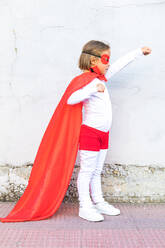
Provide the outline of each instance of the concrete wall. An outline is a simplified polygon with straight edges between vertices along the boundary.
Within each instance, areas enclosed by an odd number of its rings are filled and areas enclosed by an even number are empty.
[[[108,86],[113,108],[113,121],[110,136],[110,147],[104,166],[113,168],[117,165],[118,170],[126,168],[132,171],[130,179],[136,175],[137,185],[131,190],[137,193],[137,198],[142,199],[143,195],[153,196],[154,192],[153,187],[157,189],[157,200],[161,200],[164,195],[164,180],[160,180],[154,174],[152,182],[149,168],[154,168],[155,173],[159,172],[164,179],[165,160],[164,155],[165,133],[165,117],[164,113],[165,99],[164,69],[165,55],[164,45],[165,41],[164,29],[163,25],[164,21],[165,1],[157,0],[125,0],[121,1],[117,0],[64,1],[44,0],[0,0],[0,28],[1,32],[0,41],[0,111],[1,115],[0,132],[0,189],[2,200],[13,199],[8,195],[14,191],[16,195],[14,199],[16,199],[20,190],[25,188],[28,176],[44,131],[65,89],[72,78],[80,73],[77,65],[82,46],[89,40],[96,39],[109,42],[111,46],[111,63],[124,54],[138,47],[149,46],[153,50],[152,55],[138,59],[113,77]],[[112,180],[110,175],[103,183],[110,186],[104,188],[105,193],[110,191],[115,200],[117,195],[126,200],[131,186],[127,173],[123,182],[128,183],[128,187],[119,187],[113,191],[117,185],[116,180]],[[146,183],[151,186],[149,190],[145,188]],[[145,184],[139,179],[144,177]],[[75,164],[79,165],[79,156]],[[146,178],[146,172],[143,168],[149,170]],[[121,181],[119,172],[119,180]]]

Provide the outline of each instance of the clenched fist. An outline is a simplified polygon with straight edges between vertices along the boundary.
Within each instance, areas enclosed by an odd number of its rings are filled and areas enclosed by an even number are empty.
[[[146,55],[150,54],[152,50],[148,47],[143,47],[141,48],[144,55]]]
[[[100,92],[104,92],[105,88],[106,87],[102,84],[100,83],[96,85],[97,87],[97,91]]]

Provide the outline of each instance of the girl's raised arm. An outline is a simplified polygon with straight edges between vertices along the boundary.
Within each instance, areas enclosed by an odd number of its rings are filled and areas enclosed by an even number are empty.
[[[139,48],[137,49],[132,51],[121,57],[111,65],[110,66],[105,76],[106,76],[107,79],[110,79],[113,75],[119,71],[131,62],[135,61],[134,60],[144,54],[143,53],[143,52],[141,48]]]

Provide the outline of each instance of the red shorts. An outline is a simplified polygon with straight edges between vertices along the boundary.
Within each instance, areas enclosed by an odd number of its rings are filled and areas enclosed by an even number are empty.
[[[81,127],[79,141],[79,150],[99,151],[101,150],[99,149],[108,149],[109,139],[109,130],[108,132],[104,132],[89,126],[82,124]]]

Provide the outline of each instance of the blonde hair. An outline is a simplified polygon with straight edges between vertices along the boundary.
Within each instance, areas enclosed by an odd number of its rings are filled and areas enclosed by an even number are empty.
[[[110,49],[110,45],[102,42],[100,41],[92,40],[88,42],[83,46],[82,52],[79,58],[79,62],[78,65],[81,70],[89,70],[89,69],[91,66],[91,57],[93,56],[100,57],[101,53],[106,50]]]

